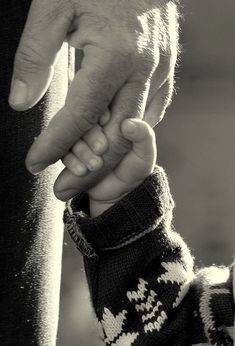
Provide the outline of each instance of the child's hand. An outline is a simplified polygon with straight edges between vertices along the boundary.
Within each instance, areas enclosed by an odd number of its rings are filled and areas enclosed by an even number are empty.
[[[123,121],[121,128],[123,136],[131,142],[133,143],[132,148],[115,169],[97,185],[88,191],[90,199],[90,208],[91,216],[94,217],[99,215],[119,200],[126,194],[142,183],[145,178],[153,171],[156,159],[156,151],[155,134],[151,127],[146,123],[138,119],[128,119]],[[69,163],[69,158],[66,160],[68,164],[67,167],[71,167],[72,160],[75,165],[75,159],[80,164],[81,157],[78,154],[78,159],[75,155]]]
[[[100,120],[99,124],[94,127],[85,134],[82,139],[77,142],[72,148],[71,151],[66,154],[62,160],[64,164],[74,175],[81,176],[85,175],[89,171],[87,170],[94,171],[98,170],[102,167],[103,163],[102,155],[107,151],[108,147],[108,142],[102,128],[110,119],[110,112],[107,110]]]
[[[89,171],[87,170],[94,171],[98,170],[103,166],[103,161],[102,156],[108,148],[108,142],[102,130],[102,126],[96,125],[92,130],[88,131],[86,135],[73,146],[72,149],[62,160],[64,164],[74,175],[81,176],[85,175]]]

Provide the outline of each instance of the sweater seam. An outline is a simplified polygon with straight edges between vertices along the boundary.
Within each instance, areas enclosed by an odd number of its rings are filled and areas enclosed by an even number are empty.
[[[162,216],[158,218],[157,223],[150,227],[146,230],[142,232],[135,232],[126,237],[125,237],[119,241],[116,245],[113,246],[100,249],[100,251],[106,251],[117,250],[133,243],[142,238],[146,235],[156,230],[156,229],[162,221],[163,220],[163,216]]]

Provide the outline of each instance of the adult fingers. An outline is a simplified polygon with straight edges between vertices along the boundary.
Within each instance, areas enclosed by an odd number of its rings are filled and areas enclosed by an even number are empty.
[[[71,24],[73,14],[71,13],[71,9],[65,7],[62,3],[62,1],[34,0],[31,5],[28,17],[15,57],[11,89],[9,100],[10,105],[16,110],[20,111],[30,108],[39,101],[47,89],[52,78],[53,74],[53,67],[63,42]]]
[[[142,104],[140,100],[130,107],[130,102],[128,102],[129,94],[127,98],[127,103],[132,111],[126,113],[118,107],[119,102],[115,102],[112,109],[112,112],[116,111],[116,117],[112,116],[110,121],[104,129],[106,135],[109,143],[109,149],[103,156],[104,164],[101,170],[97,172],[88,172],[87,176],[80,177],[76,177],[69,171],[67,169],[63,170],[57,179],[54,186],[54,191],[57,198],[65,201],[71,198],[81,191],[86,191],[99,182],[106,175],[114,169],[130,148],[131,143],[124,138],[120,130],[120,123],[123,119],[125,114],[136,114],[136,116],[140,118],[144,107],[140,107],[137,105]],[[148,122],[151,127],[154,127],[164,114],[165,109],[169,103],[173,87],[172,79],[165,82],[157,91],[156,94],[152,94],[152,99],[150,99],[144,118],[144,120]],[[137,86],[136,88],[137,93],[143,97],[144,93],[139,92]],[[120,100],[124,97],[125,92],[119,94]],[[125,91],[133,89],[131,85],[127,86]],[[145,94],[144,99],[147,98]]]
[[[150,85],[149,81],[146,79],[139,79],[135,80],[133,77],[128,80],[126,84],[122,86],[115,96],[114,100],[112,102],[111,109],[112,117],[111,122],[115,123],[120,125],[123,120],[127,118],[143,118],[146,106]]]
[[[111,54],[97,47],[92,47],[88,46],[84,51],[84,56],[81,68],[77,73],[71,84],[66,100],[65,105],[53,118],[49,124],[48,128],[43,132],[40,135],[29,150],[26,160],[26,167],[33,173],[37,173],[64,156],[69,149],[89,130],[95,126],[99,122],[99,118],[104,114],[108,107],[116,92],[126,80],[126,70],[122,67],[122,74],[119,70],[119,64],[125,64],[119,59],[115,60]]]
[[[173,91],[173,81],[172,79],[168,79],[156,92],[149,101],[144,117],[144,119],[151,127],[155,127],[162,119],[164,116],[166,109],[170,104],[172,99]]]
[[[161,55],[159,65],[155,71],[151,79],[150,89],[149,91],[148,98],[146,104],[146,110],[144,116],[144,120],[153,127],[159,122],[161,121],[164,115],[166,109],[170,103],[172,98],[173,93],[174,79],[174,69],[176,61],[174,55]]]
[[[130,79],[119,91],[116,95],[110,107],[112,116],[108,124],[104,128],[104,132],[110,146],[103,156],[103,166],[99,172],[88,172],[87,176],[79,177],[75,177],[66,169],[60,174],[55,183],[54,190],[56,197],[62,200],[66,200],[74,196],[79,192],[88,190],[95,185],[114,169],[130,148],[130,142],[124,138],[121,132],[120,126],[123,120],[127,118],[142,118],[144,111],[148,93],[149,84],[143,81]]]

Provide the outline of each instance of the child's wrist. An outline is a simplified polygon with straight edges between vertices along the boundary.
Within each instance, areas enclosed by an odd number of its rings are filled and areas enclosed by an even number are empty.
[[[96,200],[90,197],[89,201],[90,205],[90,215],[92,218],[96,217],[100,215],[122,199],[129,193],[135,189],[135,188],[141,184],[142,184],[145,179],[146,178],[144,178],[137,182],[136,180],[135,184],[128,189],[128,191],[123,192],[117,197],[111,200]]]
[[[96,217],[100,215],[122,199],[127,193],[124,193],[124,194],[113,200],[107,201],[103,201],[95,200],[90,198],[89,202],[90,206],[90,215],[92,218]]]

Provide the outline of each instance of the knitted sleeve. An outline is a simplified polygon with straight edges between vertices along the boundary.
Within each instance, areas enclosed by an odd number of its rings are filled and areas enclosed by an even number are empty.
[[[166,176],[162,168],[156,167],[155,172],[151,175],[138,187],[101,215],[95,218],[89,216],[88,197],[84,194],[79,195],[69,203],[64,216],[65,225],[76,245],[84,256],[84,262],[91,299],[98,321],[104,344],[115,346],[126,346],[163,345],[172,346],[205,344],[210,345],[232,345],[232,336],[234,305],[232,289],[232,268],[220,268],[212,267],[195,273],[193,259],[188,248],[181,237],[172,228],[172,212],[174,205],[169,189]]]

